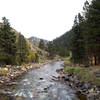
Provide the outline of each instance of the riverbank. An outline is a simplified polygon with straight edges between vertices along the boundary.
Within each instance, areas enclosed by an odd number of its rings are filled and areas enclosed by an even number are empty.
[[[99,82],[100,74],[100,67],[96,67],[98,66],[94,67],[84,68],[83,72],[81,71],[81,67],[71,67],[71,64],[70,66],[68,65],[62,69],[56,71],[59,73],[59,77],[58,78],[59,80],[67,85],[69,85],[69,86],[77,91],[78,95],[81,99],[82,100],[100,100],[100,80]],[[98,79],[99,80],[94,80],[94,78]],[[84,95],[81,95],[82,94]]]
[[[58,74],[56,71],[57,69],[61,69],[63,66],[62,67],[63,61],[55,61],[53,62],[52,62],[48,64],[44,65],[44,67],[41,67],[41,68],[30,71],[20,78],[21,79],[15,80],[19,83],[11,90],[11,89],[10,87],[10,91],[8,86],[6,89],[2,89],[3,92],[4,90],[3,94],[0,94],[0,100],[79,100],[76,95],[75,91],[70,88],[71,87],[64,85],[66,84],[63,84],[57,80]],[[10,86],[12,87],[14,86]]]
[[[17,83],[12,81],[15,79],[16,79],[29,71],[35,69],[42,67],[42,66],[51,62],[53,61],[49,60],[45,60],[47,61],[41,63],[37,63],[33,64],[35,63],[31,64],[25,64],[20,66],[16,66],[6,65],[6,67],[0,67],[0,87],[5,86],[17,85]]]

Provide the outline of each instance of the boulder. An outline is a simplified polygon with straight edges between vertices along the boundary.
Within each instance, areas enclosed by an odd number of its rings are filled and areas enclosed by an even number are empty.
[[[64,80],[65,81],[70,81],[69,77],[65,77]]]
[[[43,78],[40,78],[40,80],[43,80]]]

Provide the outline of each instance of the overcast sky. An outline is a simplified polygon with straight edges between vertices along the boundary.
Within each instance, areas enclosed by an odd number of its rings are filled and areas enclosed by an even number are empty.
[[[26,38],[28,38],[32,36],[34,36],[45,39],[50,40],[54,39],[54,38],[58,37],[71,29],[75,15],[82,11],[85,0],[0,0],[0,18],[1,20],[4,15],[10,22],[12,27],[17,30],[17,31],[22,33]]]

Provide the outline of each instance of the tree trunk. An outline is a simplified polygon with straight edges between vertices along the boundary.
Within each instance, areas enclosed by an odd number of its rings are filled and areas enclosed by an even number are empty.
[[[97,65],[97,57],[95,56],[94,55],[95,65]]]

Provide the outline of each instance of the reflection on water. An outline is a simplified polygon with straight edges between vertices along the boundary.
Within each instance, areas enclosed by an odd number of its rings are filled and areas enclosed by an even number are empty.
[[[55,77],[55,79],[58,75],[56,71],[56,69],[60,69],[62,66],[60,66],[64,63],[61,61],[57,61],[59,62],[53,62],[55,63],[48,64],[43,67],[39,68],[41,69],[36,69],[29,72],[23,77],[22,78],[22,79],[12,92],[14,97],[13,97],[9,99],[8,98],[10,97],[5,96],[8,97],[4,99],[4,98],[2,99],[0,95],[0,100],[78,100],[78,99],[71,88],[63,84],[62,84],[59,82],[52,80],[52,77]],[[3,95],[2,97],[4,97]]]

